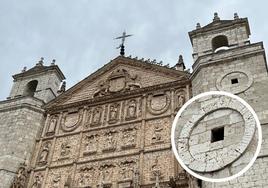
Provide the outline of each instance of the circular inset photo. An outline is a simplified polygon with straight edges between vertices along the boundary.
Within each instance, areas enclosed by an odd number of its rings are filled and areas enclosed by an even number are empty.
[[[219,182],[228,181],[241,175],[251,167],[256,159],[260,151],[262,136],[260,123],[256,114],[250,105],[236,95],[221,91],[212,91],[197,95],[185,103],[176,116],[172,125],[171,140],[173,151],[178,161],[187,172],[199,179],[212,182]]]

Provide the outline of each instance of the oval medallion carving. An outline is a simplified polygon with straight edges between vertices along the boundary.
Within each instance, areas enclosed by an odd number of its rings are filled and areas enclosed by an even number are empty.
[[[217,89],[221,91],[225,91],[230,92],[234,94],[238,94],[242,92],[247,90],[252,84],[253,82],[253,78],[249,71],[242,70],[235,70],[229,73],[225,74],[224,74],[217,79],[216,81],[216,85]]]
[[[83,113],[81,109],[79,112],[71,113],[64,113],[62,118],[61,125],[62,130],[68,132],[75,130],[80,124],[82,120]]]
[[[162,92],[153,95],[149,95],[148,100],[147,107],[150,113],[156,115],[164,113],[168,108],[170,104],[170,96],[166,93]]]

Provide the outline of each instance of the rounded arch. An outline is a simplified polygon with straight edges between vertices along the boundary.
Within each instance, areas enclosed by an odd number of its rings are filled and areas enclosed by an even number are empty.
[[[33,80],[29,82],[28,82],[24,91],[24,95],[27,96],[32,96],[33,97],[37,87],[38,83],[38,81],[37,80]]]
[[[224,35],[220,35],[215,37],[212,39],[212,46],[213,52],[217,52],[217,51],[229,49],[228,45],[229,47],[228,38]]]

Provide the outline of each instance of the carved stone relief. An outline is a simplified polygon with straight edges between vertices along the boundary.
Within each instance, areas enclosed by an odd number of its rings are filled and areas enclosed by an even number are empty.
[[[69,142],[67,141],[62,143],[61,144],[60,155],[59,159],[66,159],[70,157],[71,151],[71,146]]]
[[[126,111],[126,115],[125,119],[128,120],[132,120],[137,118],[138,107],[138,103],[136,99],[132,99],[128,101],[127,104]]]
[[[169,107],[170,103],[170,95],[166,92],[157,92],[159,93],[152,94],[148,96],[147,107],[148,111],[152,114],[155,115],[159,115],[167,111]]]
[[[79,135],[77,134],[75,135],[57,138],[56,140],[55,147],[52,159],[52,165],[58,164],[56,165],[70,163],[76,160],[76,156],[78,153],[78,149],[79,149],[78,145],[79,139]]]
[[[99,146],[99,135],[95,134],[96,135],[86,135],[84,139],[85,140],[84,143],[85,144],[84,148],[85,148],[83,152],[83,155],[90,155],[96,153],[97,153]]]
[[[46,136],[51,136],[55,134],[56,126],[57,126],[58,116],[54,115],[55,116],[51,116],[51,117],[48,124],[46,131]]]
[[[105,133],[104,137],[103,150],[105,152],[113,151],[116,150],[117,144],[117,140],[116,138],[117,132],[113,131],[108,131],[110,132]]]
[[[93,97],[99,97],[112,94],[113,93],[117,92],[121,92],[131,90],[133,90],[137,88],[141,88],[141,86],[139,82],[139,79],[137,75],[130,75],[127,70],[123,69],[117,69],[111,73],[106,80],[99,82],[98,86],[98,90],[94,93]]]
[[[99,106],[100,107],[95,107],[92,112],[91,126],[98,126],[102,124],[103,109],[104,111],[103,107]]]
[[[151,180],[157,180],[157,179],[159,180],[161,178],[162,174],[162,169],[159,163],[159,156],[156,156],[154,160],[153,161],[151,168]]]
[[[63,167],[59,168],[55,168],[49,169],[45,185],[44,187],[55,188],[71,188],[71,181],[72,183],[71,176],[71,168],[69,167]]]
[[[183,90],[179,90],[175,91],[174,99],[175,105],[175,111],[177,111],[183,106],[186,101],[186,92]]]
[[[48,157],[50,152],[51,142],[49,141],[45,141],[47,142],[44,142],[42,147],[41,150],[41,151],[38,157],[37,165],[39,166],[43,166],[47,164]]]
[[[152,143],[155,144],[164,142],[164,137],[163,139],[164,134],[163,129],[164,131],[163,125],[156,123],[154,126],[153,130],[152,139]]]
[[[11,186],[11,188],[22,188],[26,187],[26,184],[27,186],[30,171],[27,169],[25,164],[22,164],[19,168],[17,172],[13,182]]]
[[[129,128],[123,129],[122,134],[122,144],[124,144],[120,147],[123,149],[125,149],[132,148],[136,146],[137,134],[137,128],[133,127],[135,128],[129,127]]]
[[[127,161],[122,161],[119,165],[120,169],[119,174],[120,172],[120,178],[118,178],[122,181],[127,181],[127,180],[129,181],[133,179],[135,167],[136,166],[136,162],[132,160],[125,160]]]
[[[109,109],[109,118],[108,123],[111,124],[118,122],[119,118],[120,107],[120,103],[113,103],[115,104],[110,104]]]
[[[95,167],[91,166],[83,166],[78,170],[77,179],[77,185],[80,187],[86,187],[84,186],[88,187],[94,183],[94,179],[95,181],[98,177],[97,170]]]
[[[41,188],[43,181],[43,174],[41,173],[36,173],[35,175],[34,173],[33,182],[31,185],[31,188]]]
[[[104,186],[105,185],[109,185],[107,186],[111,185],[113,178],[115,165],[111,163],[112,164],[106,163],[108,164],[102,164],[99,169],[100,173],[99,179],[100,177],[100,182],[102,182]]]
[[[61,121],[61,129],[66,132],[69,132],[74,130],[81,124],[83,116],[83,110],[79,110],[79,112],[76,112],[64,113]]]

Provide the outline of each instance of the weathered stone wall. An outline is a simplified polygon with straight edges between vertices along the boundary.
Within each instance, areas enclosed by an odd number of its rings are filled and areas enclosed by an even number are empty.
[[[43,124],[43,116],[44,110],[40,107],[44,104],[40,100],[29,97],[20,98],[3,101],[0,102],[0,141],[1,145],[0,156],[0,187],[6,188],[10,185],[14,178],[20,164],[25,162],[29,162],[34,146],[35,140]]]
[[[258,161],[263,161],[268,152],[267,140],[267,136],[268,108],[268,102],[267,98],[268,88],[267,63],[266,65],[265,55],[262,43],[257,43],[226,51],[220,52],[204,56],[194,63],[194,73],[192,76],[192,80],[193,94],[196,95],[202,92],[216,90],[222,90],[230,92],[239,96],[249,103],[253,107],[259,118],[262,126],[263,136],[263,141],[260,156],[262,159]],[[250,186],[252,183],[251,177],[246,174],[244,178],[247,178]],[[232,187],[241,187],[241,184],[232,183]],[[258,162],[251,169],[258,169]],[[268,167],[265,162],[262,167],[268,170]],[[260,180],[267,178],[267,177],[260,176]],[[243,177],[237,179],[238,182],[242,181]],[[256,175],[260,174],[262,172],[256,172]],[[267,185],[265,181],[262,185]],[[254,187],[262,187],[257,185]]]

